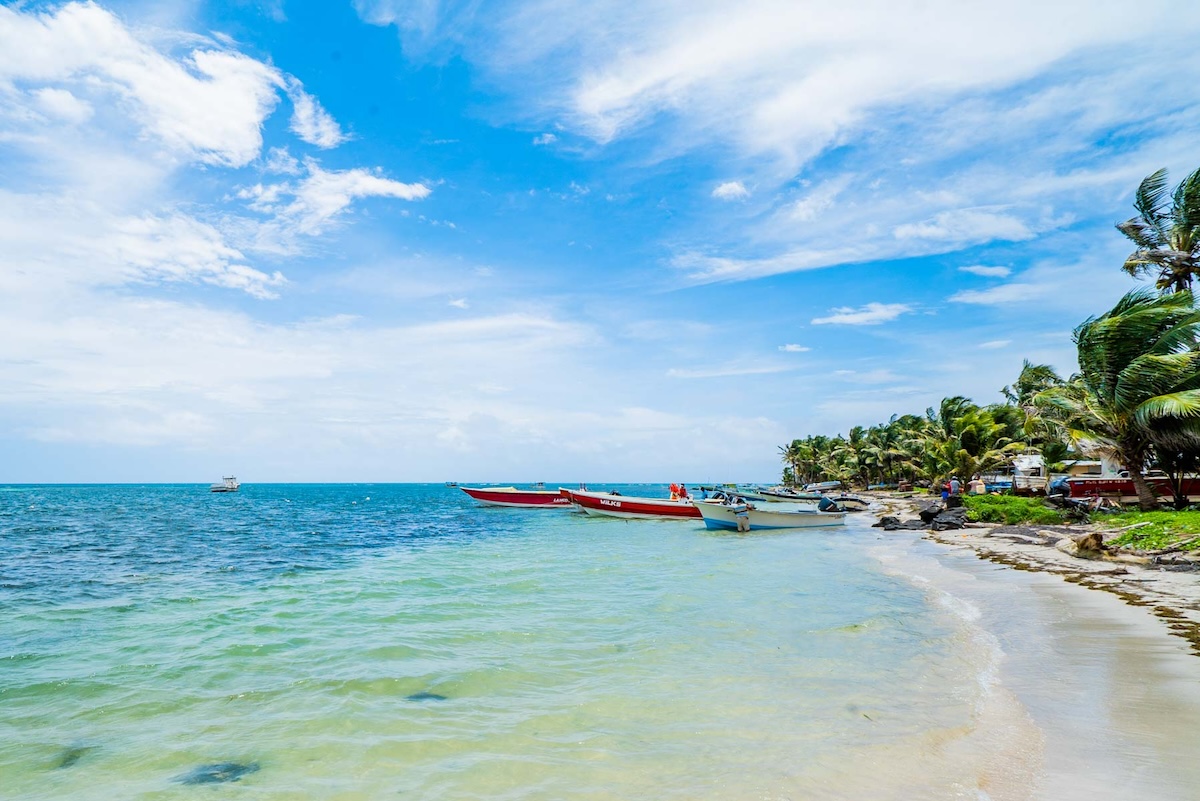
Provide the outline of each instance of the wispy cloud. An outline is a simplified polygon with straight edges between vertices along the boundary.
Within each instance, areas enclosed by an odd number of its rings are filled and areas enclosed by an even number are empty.
[[[693,369],[675,368],[669,369],[666,373],[667,377],[687,379],[699,379],[779,373],[797,369],[793,366],[781,365],[746,365],[734,363],[717,367]]]
[[[977,347],[981,349],[1001,349],[1006,347],[1011,344],[1012,340],[1005,339],[1003,340],[993,340],[979,344]]]
[[[288,248],[285,237],[297,234],[311,236],[320,234],[336,221],[355,200],[377,197],[415,201],[428,197],[433,190],[423,183],[406,183],[385,177],[377,171],[360,168],[345,170],[324,170],[312,159],[304,162],[308,175],[297,183],[258,184],[240,190],[238,197],[248,202],[249,208],[274,217],[273,226],[260,230],[257,245],[273,248]]]
[[[797,344],[793,344],[789,343],[789,344],[780,345],[778,348],[780,351],[793,353],[806,352],[810,351],[811,348]]]
[[[555,134],[547,132],[534,137],[531,143],[536,146],[544,146],[552,144],[556,142],[558,138]]]
[[[830,315],[813,319],[811,324],[818,325],[832,324],[841,325],[876,325],[893,320],[901,315],[911,311],[912,307],[907,304],[885,304],[877,302],[871,302],[859,308],[843,307],[832,309]]]
[[[349,138],[334,119],[320,104],[316,99],[304,91],[301,83],[297,79],[289,77],[285,82],[286,90],[293,104],[293,116],[291,122],[291,129],[301,140],[325,149],[336,147]]]
[[[996,277],[1001,278],[1009,276],[1012,272],[1010,268],[1005,266],[969,265],[971,266],[959,266],[959,271],[986,277]]]

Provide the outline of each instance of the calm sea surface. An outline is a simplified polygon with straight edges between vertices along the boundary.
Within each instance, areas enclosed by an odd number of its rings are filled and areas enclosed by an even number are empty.
[[[1005,799],[1069,797],[1077,768],[1093,778],[1087,798],[1194,798],[1200,775],[1172,764],[1200,755],[1196,660],[1144,620],[1051,579],[1005,571],[911,538],[892,542],[858,518],[843,530],[746,536],[710,533],[695,523],[598,519],[563,511],[486,508],[441,485],[246,485],[239,494],[212,494],[199,485],[0,487],[0,798],[493,799]],[[1124,686],[1149,672],[1172,700],[1147,714],[1144,687],[1127,699]],[[666,495],[656,487],[620,487],[628,494]],[[1087,761],[1099,747],[1108,767]]]

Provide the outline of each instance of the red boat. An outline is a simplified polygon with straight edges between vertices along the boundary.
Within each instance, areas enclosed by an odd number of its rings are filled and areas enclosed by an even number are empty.
[[[571,501],[557,490],[522,490],[511,487],[492,487],[482,488],[458,487],[467,495],[485,505],[528,508],[571,508]]]
[[[574,505],[587,514],[631,519],[659,519],[702,518],[699,510],[688,500],[677,500],[619,495],[611,493],[562,489],[561,491]]]
[[[1113,476],[1083,476],[1066,478],[1065,482],[1069,488],[1069,496],[1073,498],[1092,498],[1096,497],[1117,499],[1124,504],[1137,503],[1138,499],[1133,482],[1127,475]],[[1153,471],[1145,477],[1147,482],[1160,500],[1169,501],[1173,499],[1173,491],[1168,477]],[[1182,489],[1192,503],[1200,500],[1200,477],[1184,476],[1182,483]]]

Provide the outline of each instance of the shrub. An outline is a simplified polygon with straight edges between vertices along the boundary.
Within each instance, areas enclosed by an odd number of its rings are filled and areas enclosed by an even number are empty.
[[[1058,510],[1049,508],[1037,499],[1008,495],[982,495],[980,496],[964,496],[964,504],[968,510],[968,519],[977,522],[1003,523],[1010,525],[1025,523],[1040,524],[1044,525],[1061,524],[1064,519]]]

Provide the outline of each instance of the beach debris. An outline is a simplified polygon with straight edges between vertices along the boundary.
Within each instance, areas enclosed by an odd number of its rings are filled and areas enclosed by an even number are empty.
[[[85,755],[94,750],[96,750],[97,746],[88,746],[76,745],[65,748],[59,755],[54,765],[55,769],[63,769],[71,767],[80,761]]]
[[[1095,531],[1083,534],[1077,537],[1068,537],[1058,540],[1055,544],[1056,549],[1069,555],[1081,558],[1099,558],[1107,551],[1101,532]]]
[[[189,772],[176,777],[173,781],[188,785],[211,784],[231,782],[235,782],[244,776],[257,772],[259,768],[258,763],[252,762],[247,764],[232,762],[218,762],[199,766]]]
[[[449,699],[445,696],[440,694],[424,691],[406,696],[406,700],[413,701],[442,701]]]

